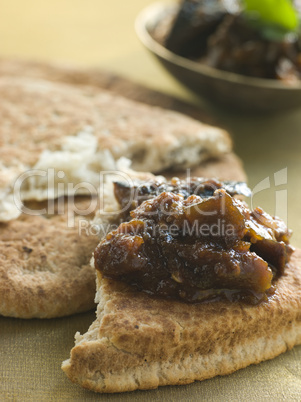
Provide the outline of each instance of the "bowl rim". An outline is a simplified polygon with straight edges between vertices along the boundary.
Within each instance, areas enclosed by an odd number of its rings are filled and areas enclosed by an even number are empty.
[[[222,81],[231,82],[234,84],[240,84],[245,86],[287,91],[301,91],[301,81],[296,83],[288,84],[277,80],[252,77],[245,76],[240,74],[225,71],[196,62],[175,54],[163,46],[152,37],[149,31],[150,24],[156,22],[161,14],[169,10],[173,10],[178,6],[177,4],[158,2],[150,4],[139,13],[135,21],[135,30],[138,37],[145,47],[158,56],[169,62],[191,71]]]

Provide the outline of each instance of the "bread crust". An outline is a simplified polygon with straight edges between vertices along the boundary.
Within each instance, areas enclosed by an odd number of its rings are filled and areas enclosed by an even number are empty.
[[[76,334],[76,342],[69,359],[63,363],[62,368],[70,379],[86,388],[99,392],[120,392],[155,388],[162,385],[188,384],[196,380],[203,380],[219,375],[226,375],[252,364],[271,359],[296,345],[301,343],[301,250],[296,250],[284,275],[278,280],[276,293],[266,302],[255,306],[226,302],[212,302],[193,305],[175,301],[154,299],[143,293],[135,292],[123,284],[98,277],[99,282],[96,300],[98,301],[97,318],[85,335]]]

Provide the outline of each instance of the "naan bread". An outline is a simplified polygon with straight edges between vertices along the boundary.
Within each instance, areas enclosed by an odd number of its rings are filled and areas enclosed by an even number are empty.
[[[95,87],[73,86],[66,84],[21,77],[1,76],[0,84],[0,222],[16,218],[19,214],[18,203],[23,200],[42,200],[69,194],[86,194],[97,193],[106,176],[100,172],[124,169],[122,163],[118,162],[123,157],[130,159],[133,170],[159,172],[169,168],[185,168],[194,166],[213,157],[219,157],[231,151],[232,144],[229,136],[224,130],[204,124],[176,112],[170,111],[136,102]]]
[[[225,375],[245,367],[274,357],[301,343],[301,250],[296,250],[284,275],[278,280],[276,293],[267,302],[254,306],[228,302],[211,302],[200,304],[189,304],[182,302],[155,299],[141,292],[135,292],[122,283],[103,279],[98,273],[97,308],[97,318],[84,335],[76,334],[75,346],[71,351],[71,357],[63,363],[62,367],[70,380],[86,388],[99,392],[120,392],[156,388],[162,385],[188,384],[196,380],[203,380],[219,375]]]

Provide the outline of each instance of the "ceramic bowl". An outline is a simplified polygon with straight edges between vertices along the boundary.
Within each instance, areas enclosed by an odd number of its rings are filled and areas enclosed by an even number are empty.
[[[175,10],[176,5],[160,3],[154,3],[143,10],[138,16],[136,20],[135,26],[138,37],[145,46],[177,80],[196,93],[214,102],[231,108],[242,109],[250,111],[277,111],[295,108],[301,105],[301,81],[290,85],[276,80],[256,78],[249,77],[216,69],[179,56],[168,50],[154,39],[151,34],[155,26],[167,16],[171,12]]]

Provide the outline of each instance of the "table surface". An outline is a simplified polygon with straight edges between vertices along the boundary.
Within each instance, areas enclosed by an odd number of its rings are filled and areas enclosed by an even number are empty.
[[[292,243],[301,248],[301,188],[300,184],[301,152],[301,108],[290,112],[267,115],[248,115],[237,112],[227,112],[198,98],[185,89],[166,73],[156,61],[145,51],[135,35],[134,20],[138,12],[153,1],[147,0],[132,0],[128,2],[117,0],[50,0],[0,0],[0,56],[49,61],[61,61],[84,66],[95,66],[119,73],[145,85],[178,96],[207,110],[218,124],[228,129],[233,136],[236,152],[243,160],[251,188],[255,190],[253,205],[260,205],[272,214],[276,213],[283,218],[288,218],[288,225],[294,232]],[[297,347],[273,360],[237,372],[230,376],[218,378],[182,387],[166,387],[153,391],[147,391],[121,395],[97,395],[71,384],[60,369],[61,362],[68,357],[75,331],[85,332],[94,317],[94,312],[52,320],[31,320],[27,321],[0,317],[0,400],[32,401],[69,400],[164,400],[247,400],[280,399],[301,400],[301,347]]]

